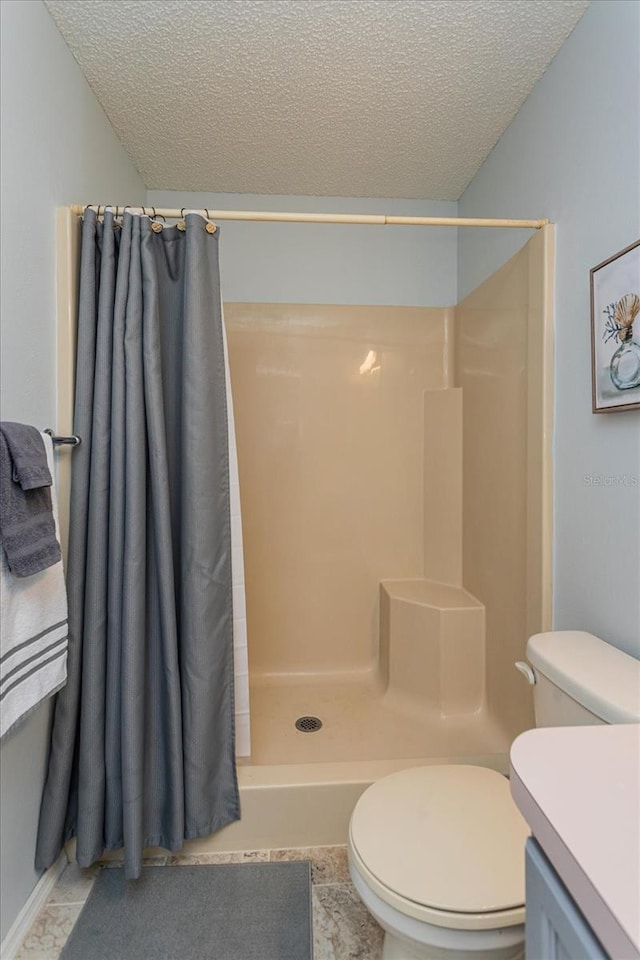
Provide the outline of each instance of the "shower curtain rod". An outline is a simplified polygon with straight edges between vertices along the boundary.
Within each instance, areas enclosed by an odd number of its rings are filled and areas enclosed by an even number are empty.
[[[135,206],[91,205],[72,204],[71,209],[72,213],[81,217],[88,206],[97,210],[99,214],[106,209],[124,213],[125,209],[139,214],[166,219],[182,219],[187,212],[195,212],[203,214],[210,220],[223,220],[277,222],[351,224],[369,225],[482,227],[503,228],[539,229],[549,223],[548,219],[533,220],[439,217],[417,217],[386,215],[347,214],[217,210],[206,208],[193,209],[185,207],[178,209]]]

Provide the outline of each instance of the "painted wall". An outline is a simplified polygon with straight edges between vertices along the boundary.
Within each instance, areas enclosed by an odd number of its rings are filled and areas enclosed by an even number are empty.
[[[637,97],[640,80],[640,5],[634,0],[596,0],[586,13],[460,200],[460,216],[546,217],[557,223],[556,292],[555,547],[554,623],[557,629],[585,629],[640,657],[640,411],[593,416],[591,406],[589,269],[640,236],[640,179],[638,175],[640,116]],[[466,230],[459,236],[459,293],[461,298],[502,264],[527,237],[511,231]]]
[[[457,230],[453,228],[419,228],[370,226],[223,222],[220,253],[222,292],[225,301],[417,306],[453,306],[456,301]],[[263,210],[441,216],[457,216],[457,203],[436,201],[358,198],[326,198],[302,196],[273,196],[189,193],[149,191],[147,202],[158,207]]]
[[[2,417],[53,427],[56,405],[55,300],[55,208],[60,205],[109,197],[142,202],[145,195],[141,181],[42,3],[7,0],[0,5],[2,42],[2,262],[1,393]],[[33,861],[50,710],[46,703],[0,748],[1,780],[1,905],[0,936],[4,936],[36,883]]]

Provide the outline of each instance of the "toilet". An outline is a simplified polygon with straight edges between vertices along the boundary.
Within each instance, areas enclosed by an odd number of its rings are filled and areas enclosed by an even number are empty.
[[[349,870],[354,886],[365,906],[385,931],[383,960],[517,960],[524,957],[525,894],[524,885],[524,849],[529,830],[511,798],[508,780],[496,771],[479,766],[448,764],[409,768],[376,781],[360,797],[351,816],[348,841]],[[533,685],[536,726],[554,726],[640,722],[640,662],[592,635],[578,631],[561,631],[535,635],[527,642],[527,663],[517,665]]]

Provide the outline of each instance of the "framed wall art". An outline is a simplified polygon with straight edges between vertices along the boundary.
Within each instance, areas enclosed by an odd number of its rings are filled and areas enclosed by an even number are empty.
[[[592,361],[592,408],[594,413],[601,413],[640,409],[640,239],[590,270]]]

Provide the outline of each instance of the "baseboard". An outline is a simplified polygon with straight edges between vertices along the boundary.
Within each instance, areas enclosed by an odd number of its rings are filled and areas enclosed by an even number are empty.
[[[62,853],[57,862],[53,865],[41,876],[8,932],[0,945],[0,960],[14,960],[30,927],[49,897],[60,875],[68,863],[66,854]]]

